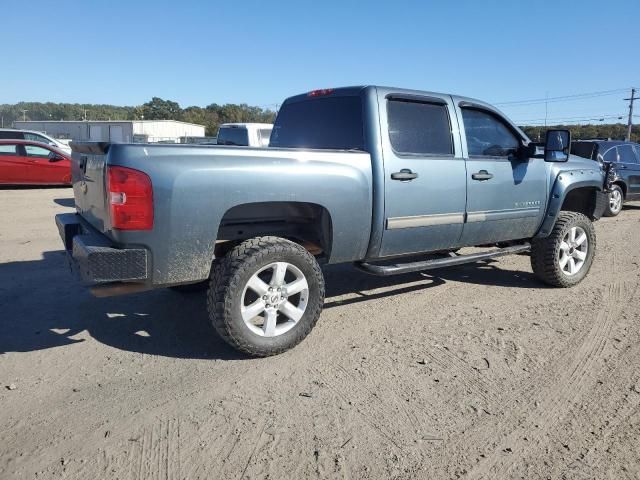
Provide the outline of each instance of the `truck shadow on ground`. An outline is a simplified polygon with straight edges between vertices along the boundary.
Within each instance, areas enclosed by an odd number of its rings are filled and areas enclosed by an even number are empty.
[[[73,197],[69,197],[71,198],[56,198],[52,201],[58,205],[65,207],[71,208],[75,207],[75,201]]]
[[[246,359],[218,337],[208,320],[205,295],[201,293],[183,294],[163,289],[127,296],[103,298],[96,298],[71,274],[63,251],[44,252],[42,260],[5,263],[0,265],[0,354],[8,352],[26,352],[71,345],[88,340],[87,335],[104,344],[120,350],[178,358],[201,359]],[[477,264],[425,273],[415,273],[390,277],[374,277],[358,271],[349,265],[325,266],[327,290],[326,308],[333,308],[359,302],[372,301],[383,297],[439,287],[449,281],[467,282],[509,287],[540,288],[541,284],[528,272],[501,269],[494,263]]]

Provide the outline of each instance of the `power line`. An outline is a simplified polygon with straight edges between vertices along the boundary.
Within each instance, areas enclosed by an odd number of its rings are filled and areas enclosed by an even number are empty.
[[[562,96],[543,98],[502,102],[495,102],[494,105],[499,106],[525,106],[537,104],[555,103],[557,102],[578,100],[594,98],[604,96],[612,95],[628,91],[627,87],[622,89],[609,90]]]
[[[622,119],[624,116],[624,114],[585,114],[578,116],[569,116],[553,117],[537,118],[521,119],[514,122],[520,124],[524,122],[534,122],[548,120],[552,121],[563,120],[569,121],[570,120],[577,120],[597,118],[617,118]]]
[[[614,115],[610,116],[597,116],[593,117],[571,118],[563,118],[547,119],[556,124],[571,123],[575,123],[595,121],[603,121],[609,119],[617,119],[621,120],[625,117],[622,115]],[[540,120],[520,121],[514,122],[519,125],[527,125],[538,126],[536,125],[544,126],[545,124],[543,119],[538,119]]]

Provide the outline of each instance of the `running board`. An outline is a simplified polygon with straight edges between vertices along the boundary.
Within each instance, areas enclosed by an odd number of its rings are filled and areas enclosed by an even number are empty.
[[[456,255],[445,258],[441,258],[423,261],[389,265],[376,265],[365,262],[356,262],[355,267],[366,273],[378,276],[387,276],[427,270],[454,266],[481,261],[502,256],[526,252],[530,250],[531,246],[528,242],[524,244],[511,246],[490,251],[464,255]]]

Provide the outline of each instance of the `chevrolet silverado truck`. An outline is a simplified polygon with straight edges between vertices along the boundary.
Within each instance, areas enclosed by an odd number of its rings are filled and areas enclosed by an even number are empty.
[[[475,262],[509,254],[530,254],[533,272],[545,283],[559,287],[572,287],[586,277],[595,256],[596,236],[592,222],[600,217],[606,205],[603,172],[597,162],[571,156],[569,131],[548,131],[543,155],[520,129],[492,105],[456,95],[371,86],[318,90],[286,99],[277,116],[268,148],[94,143],[73,143],[72,173],[76,213],[55,216],[60,235],[72,261],[96,295],[111,295],[164,287],[181,289],[205,286],[210,320],[221,337],[239,350],[255,356],[275,355],[294,346],[307,336],[320,316],[324,299],[322,264],[350,263],[372,275],[400,274]],[[482,247],[462,256],[455,252],[466,246]]]

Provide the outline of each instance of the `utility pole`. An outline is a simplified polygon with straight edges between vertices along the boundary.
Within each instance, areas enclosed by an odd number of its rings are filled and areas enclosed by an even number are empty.
[[[635,99],[639,99],[635,95],[636,89],[632,87],[631,92],[631,97],[629,98],[624,99],[625,101],[629,101],[629,114],[628,119],[627,134],[625,139],[626,141],[630,141],[631,140],[631,136],[633,123],[632,124],[633,110],[633,103]]]
[[[23,121],[26,121],[26,112],[28,112],[28,110],[24,109],[22,110],[23,114]]]

